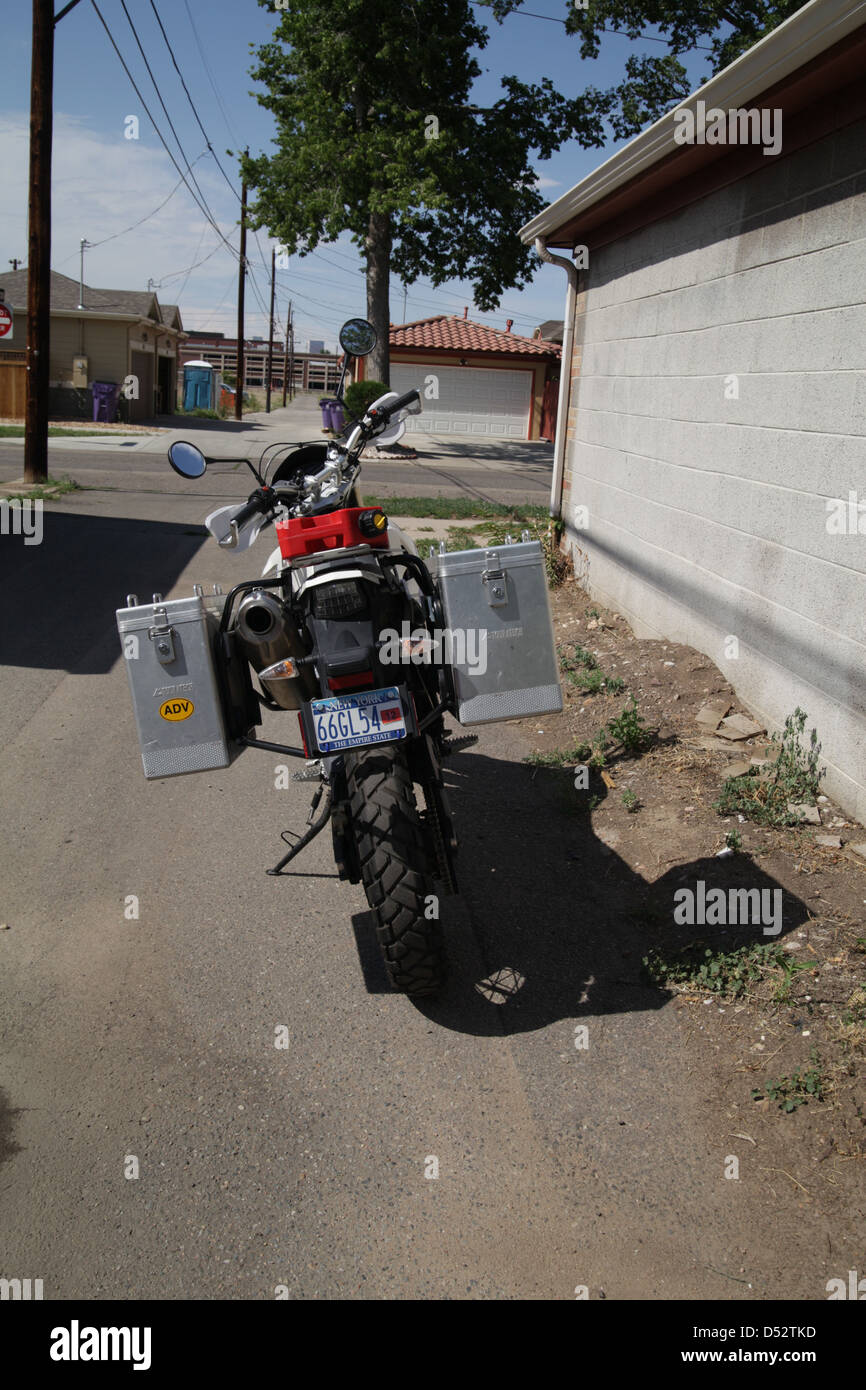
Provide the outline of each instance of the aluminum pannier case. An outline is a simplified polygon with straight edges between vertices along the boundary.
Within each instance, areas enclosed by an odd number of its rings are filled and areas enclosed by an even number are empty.
[[[128,607],[117,610],[116,616],[135,715],[145,777],[150,779],[228,767],[244,748],[235,739],[257,721],[248,665],[233,648],[231,640],[219,636],[219,607],[197,595],[165,602],[156,594],[152,603],[139,605],[134,595],[128,596]]]
[[[523,541],[489,548],[432,554],[429,564],[438,581],[446,624],[446,660],[450,656],[460,723],[467,726],[562,711],[563,705],[542,547],[540,541]]]

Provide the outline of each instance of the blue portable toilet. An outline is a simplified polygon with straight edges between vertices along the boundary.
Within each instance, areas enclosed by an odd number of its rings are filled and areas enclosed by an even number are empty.
[[[215,369],[213,365],[203,360],[187,362],[184,367],[183,408],[188,411],[196,409],[214,409]]]

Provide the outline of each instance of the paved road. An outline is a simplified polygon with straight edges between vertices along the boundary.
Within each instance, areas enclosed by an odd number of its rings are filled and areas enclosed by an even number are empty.
[[[205,483],[188,483],[173,474],[166,461],[167,446],[175,438],[192,438],[210,457],[258,459],[264,445],[277,441],[322,439],[320,414],[302,399],[292,407],[245,419],[242,425],[191,418],[175,429],[150,436],[131,436],[120,441],[109,436],[93,439],[49,439],[49,468],[52,476],[69,475],[86,487],[145,493],[193,492],[200,498],[232,498],[248,492],[249,473],[244,464],[217,463],[210,468]],[[469,495],[507,503],[532,502],[545,506],[549,500],[552,472],[552,447],[542,442],[500,441],[463,437],[411,437],[411,445],[419,454],[417,461],[377,460],[374,454],[365,458],[363,480],[368,492],[386,495]],[[23,465],[23,441],[0,439],[0,483],[21,477]]]
[[[630,922],[646,886],[594,837],[587,819],[561,814],[550,779],[521,765],[527,736],[511,725],[484,728],[477,748],[455,759],[449,781],[462,836],[462,893],[444,913],[454,975],[442,1000],[421,1008],[385,990],[361,890],[337,882],[325,836],[314,842],[289,878],[264,875],[282,850],[279,831],[303,827],[308,794],[302,784],[276,789],[277,756],[249,749],[229,771],[150,783],[143,780],[112,610],[129,589],[186,595],[195,581],[231,583],[238,567],[176,514],[190,499],[103,493],[48,507],[41,547],[4,536],[0,549],[2,668],[0,687],[3,922],[0,938],[0,1267],[4,1276],[43,1278],[46,1298],[271,1298],[280,1284],[295,1298],[571,1298],[585,1284],[593,1297],[751,1298],[736,1270],[772,1257],[743,1185],[720,1180],[728,1124],[696,1081],[673,1011],[633,974],[642,944]],[[526,983],[505,1007],[492,1002],[477,986],[500,969],[516,970]],[[809,1271],[808,1253],[784,1252],[777,1283],[756,1296],[805,1295],[787,1269]],[[575,1049],[575,1022],[589,1025],[590,1050]],[[284,718],[269,714],[266,735],[286,737]]]

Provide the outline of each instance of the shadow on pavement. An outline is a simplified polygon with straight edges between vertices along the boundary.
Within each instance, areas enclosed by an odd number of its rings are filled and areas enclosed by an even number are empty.
[[[15,1120],[21,1111],[12,1108],[9,1104],[5,1092],[0,1089],[0,1166],[22,1150],[13,1138]]]
[[[166,595],[209,534],[201,527],[44,510],[43,537],[40,545],[25,545],[23,536],[8,535],[0,538],[0,583],[4,597],[0,617],[0,655],[4,664],[89,674],[109,671],[121,653],[114,612],[132,591],[146,602],[155,591]]]
[[[641,961],[651,946],[670,954],[699,939],[714,949],[777,942],[809,918],[804,902],[786,892],[747,855],[711,856],[675,866],[651,883],[596,837],[585,805],[587,793],[575,791],[570,769],[538,769],[473,753],[455,758],[448,778],[460,845],[457,867],[462,899],[442,898],[442,915],[452,963],[450,984],[437,1000],[417,1001],[418,1009],[439,1025],[462,1032],[484,1035],[538,1030],[559,1019],[659,1009],[672,995],[645,978]],[[675,924],[675,891],[685,887],[699,895],[698,881],[710,889],[770,889],[767,905],[782,904],[782,925],[779,935],[764,935],[761,924],[733,926]],[[493,1003],[478,990],[473,956],[460,941],[467,931],[473,933],[500,1003]],[[511,972],[496,989],[496,972]],[[676,846],[661,845],[661,854],[672,855]],[[603,782],[590,790],[603,796]]]
[[[420,458],[432,463],[440,459],[457,461],[477,459],[485,462],[515,464],[536,464],[552,472],[553,462],[553,446],[542,441],[521,441],[506,439],[496,439],[437,436],[426,436],[420,433],[413,432],[406,435],[403,442],[417,450]]]

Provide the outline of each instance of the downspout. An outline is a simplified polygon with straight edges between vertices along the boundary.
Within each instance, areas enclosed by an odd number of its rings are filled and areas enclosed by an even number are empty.
[[[561,511],[571,374],[571,367],[578,274],[577,269],[571,260],[548,251],[545,237],[536,237],[534,244],[537,254],[544,262],[561,266],[566,271],[567,283],[556,430],[554,449],[554,466],[549,511],[551,517],[559,518]]]

